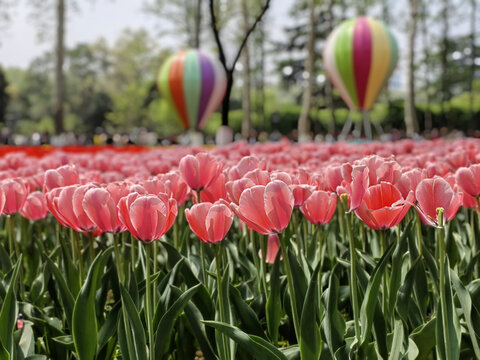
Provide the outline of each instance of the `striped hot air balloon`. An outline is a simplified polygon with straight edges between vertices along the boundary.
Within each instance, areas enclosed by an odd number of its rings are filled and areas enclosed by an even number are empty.
[[[323,63],[328,77],[339,91],[342,98],[351,110],[369,110],[373,105],[380,91],[392,73],[397,63],[398,57],[398,50],[395,38],[387,26],[380,22],[370,18],[360,17],[355,19],[347,20],[334,29],[327,39],[323,55]]]
[[[197,50],[184,50],[169,58],[163,65],[160,70],[157,80],[157,85],[160,91],[174,107],[185,129],[200,129],[204,127],[209,117],[221,103],[225,94],[226,86],[226,76],[225,71],[219,61],[213,59],[202,52]]]

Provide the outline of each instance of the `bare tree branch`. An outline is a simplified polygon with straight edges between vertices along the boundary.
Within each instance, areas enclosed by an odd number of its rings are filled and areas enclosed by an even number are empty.
[[[223,46],[220,39],[219,32],[217,25],[217,22],[214,7],[214,0],[210,0],[209,2],[209,6],[211,19],[212,31],[213,29],[214,36],[219,52],[219,54],[220,60],[225,69],[226,70],[227,70],[226,59],[224,51]]]
[[[260,22],[268,8],[269,8],[270,0],[267,0],[261,12],[258,16],[255,21],[248,30],[240,46],[232,64],[232,68],[234,68],[240,56],[242,51],[245,46],[248,39],[250,35],[255,29],[258,23]]]

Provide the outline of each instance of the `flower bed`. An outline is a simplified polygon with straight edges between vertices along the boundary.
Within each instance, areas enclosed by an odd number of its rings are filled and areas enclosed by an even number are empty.
[[[480,193],[480,140],[464,139],[455,141],[403,141],[391,143],[294,145],[286,142],[251,145],[240,143],[210,149],[181,147],[161,148],[130,147],[125,149],[107,148],[0,148],[0,229],[0,359],[194,359],[197,355],[208,359],[430,359],[480,358],[478,339],[480,332],[480,215],[478,209]]]

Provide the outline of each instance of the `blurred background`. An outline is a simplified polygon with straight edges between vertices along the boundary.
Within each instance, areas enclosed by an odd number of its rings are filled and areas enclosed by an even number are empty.
[[[480,123],[480,51],[477,40],[478,0],[470,0],[206,0],[0,0],[0,128],[0,142],[13,144],[134,143],[150,145],[182,142],[182,128],[174,111],[157,90],[156,79],[160,66],[172,54],[186,48],[200,48],[215,57],[219,57],[219,40],[234,80],[228,114],[228,125],[233,129],[236,139],[243,138],[252,141],[277,140],[284,136],[296,141],[300,131],[315,139],[335,139],[349,116],[348,109],[325,75],[321,56],[326,38],[335,26],[346,19],[361,15],[372,16],[388,25],[397,39],[399,50],[399,64],[369,115],[377,136],[390,139],[419,135],[429,138],[452,133],[479,137]],[[220,108],[212,117],[203,131],[207,142],[211,142],[222,121]],[[353,136],[358,135],[362,114],[351,112],[354,125]],[[212,27],[212,12],[216,18],[216,26]]]

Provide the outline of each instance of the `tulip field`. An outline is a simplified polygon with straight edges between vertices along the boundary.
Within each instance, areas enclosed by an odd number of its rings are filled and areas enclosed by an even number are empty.
[[[151,148],[134,147],[0,148],[0,360],[82,359],[177,360],[292,359],[480,359],[480,139],[452,140],[317,144],[268,143],[252,145],[242,142],[215,148],[183,147]]]

